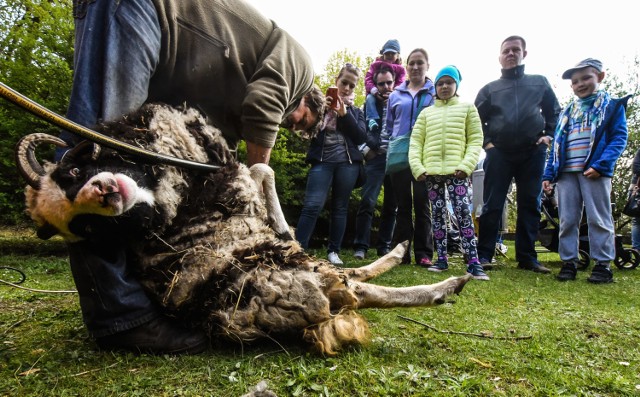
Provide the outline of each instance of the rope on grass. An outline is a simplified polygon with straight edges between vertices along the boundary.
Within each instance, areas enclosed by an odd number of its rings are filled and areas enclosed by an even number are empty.
[[[20,277],[18,281],[14,283],[1,279],[0,280],[0,284],[4,284],[16,288],[32,292],[41,293],[51,293],[56,294],[61,293],[59,294],[68,293],[77,293],[77,290],[46,290],[34,289],[25,287],[18,285],[22,283],[26,280],[26,276],[24,272],[16,268],[11,267],[7,266],[0,266],[0,269],[4,269],[12,271],[19,273]]]
[[[472,333],[455,331],[445,330],[440,330],[428,324],[400,315],[397,316],[404,320],[416,323],[434,331],[439,333],[460,335],[491,339],[508,340],[521,340],[532,339],[531,335],[526,336],[500,337],[494,336],[488,333]]]

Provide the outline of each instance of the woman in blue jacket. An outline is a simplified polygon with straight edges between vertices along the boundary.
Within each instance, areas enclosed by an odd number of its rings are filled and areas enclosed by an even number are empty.
[[[306,159],[311,165],[308,176],[303,206],[296,230],[296,238],[304,249],[308,248],[310,239],[315,227],[318,216],[325,204],[329,190],[332,194],[328,250],[328,258],[331,263],[338,265],[344,264],[338,256],[346,227],[349,198],[356,183],[363,158],[357,147],[366,140],[365,118],[362,110],[353,105],[354,91],[361,74],[360,70],[348,62],[340,71],[336,80],[338,91],[337,109],[328,109],[320,126],[320,132],[311,140]],[[327,105],[331,99],[327,96]]]
[[[408,165],[406,169],[391,173],[390,177],[398,205],[397,220],[394,238],[396,242],[410,241],[413,245],[415,263],[421,266],[428,267],[432,265],[433,247],[433,239],[431,213],[425,181],[417,181],[413,176]],[[389,96],[387,114],[387,128],[392,140],[410,133],[418,115],[423,108],[434,105],[435,88],[433,82],[426,76],[429,68],[428,53],[420,48],[412,50],[407,59],[407,72],[409,79],[397,87]],[[410,264],[411,245],[403,258],[403,263]],[[415,208],[415,225],[411,213]]]

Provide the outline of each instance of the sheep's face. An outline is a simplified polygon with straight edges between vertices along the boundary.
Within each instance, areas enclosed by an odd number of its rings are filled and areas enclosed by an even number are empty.
[[[57,234],[70,241],[78,240],[78,236],[70,230],[69,226],[76,217],[87,214],[111,217],[122,215],[139,203],[143,203],[153,206],[154,202],[153,192],[142,187],[131,177],[115,170],[105,171],[95,166],[95,162],[85,161],[76,157],[68,160],[64,159],[57,165],[49,163],[45,166],[46,174],[40,178],[39,188],[27,187],[27,210],[38,225],[38,236],[45,239]]]

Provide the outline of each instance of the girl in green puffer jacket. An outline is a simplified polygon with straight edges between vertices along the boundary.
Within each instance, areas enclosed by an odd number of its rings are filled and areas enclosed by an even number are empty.
[[[427,181],[428,195],[432,208],[433,232],[438,258],[434,265],[426,268],[431,271],[440,272],[448,270],[447,251],[447,207],[446,196],[447,192],[459,225],[462,246],[468,260],[467,271],[477,280],[489,280],[477,258],[477,244],[470,206],[469,182],[468,178],[477,164],[483,138],[481,124],[477,110],[473,104],[460,102],[456,92],[461,79],[459,70],[453,64],[441,69],[436,78],[436,101],[434,106],[424,109],[418,117],[412,131],[409,153],[409,162],[413,176],[419,181]]]

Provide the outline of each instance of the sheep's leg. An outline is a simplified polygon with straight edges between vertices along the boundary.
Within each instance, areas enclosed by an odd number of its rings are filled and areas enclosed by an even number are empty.
[[[345,273],[348,275],[350,280],[357,281],[366,281],[378,276],[383,273],[400,264],[408,246],[409,242],[407,241],[399,244],[391,251],[389,253],[370,264],[362,267],[350,269],[344,269]]]
[[[472,279],[472,275],[468,274],[464,276],[449,278],[436,284],[397,288],[388,287],[358,282],[351,283],[349,287],[354,290],[358,302],[356,308],[380,308],[403,307],[433,306],[443,304],[446,298],[454,294],[459,294],[467,282]]]
[[[280,205],[275,185],[275,179],[273,170],[268,165],[261,163],[257,163],[249,168],[252,179],[260,186],[261,186],[264,194],[269,224],[278,236],[280,238],[284,240],[293,240],[289,227]]]

